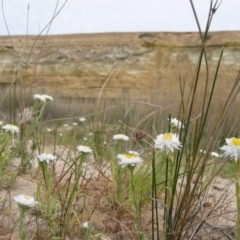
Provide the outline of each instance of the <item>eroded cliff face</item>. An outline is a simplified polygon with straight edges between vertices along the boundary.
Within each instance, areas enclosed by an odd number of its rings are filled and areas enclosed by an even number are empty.
[[[184,82],[187,91],[191,88],[201,50],[201,41],[198,33],[113,33],[109,34],[63,35],[45,37],[27,36],[0,37],[0,56],[1,70],[0,83],[8,83],[14,81],[33,86],[34,93],[58,94],[64,97],[96,98],[103,88],[101,98],[115,98],[124,96],[133,99],[149,99],[154,95],[169,98],[175,97],[180,95],[179,81]],[[224,51],[218,78],[218,86],[216,90],[221,98],[230,89],[237,75],[240,64],[240,32],[218,32],[209,34],[206,46],[209,78],[211,82],[215,73],[220,54],[224,46]],[[207,71],[203,60],[201,75],[201,82],[205,83]]]

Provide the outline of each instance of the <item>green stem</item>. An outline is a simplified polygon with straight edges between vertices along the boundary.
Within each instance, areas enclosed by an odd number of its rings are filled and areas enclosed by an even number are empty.
[[[20,220],[18,221],[20,221],[20,225],[19,229],[20,237],[21,240],[25,240],[26,238],[25,228],[24,223],[25,214],[26,208],[23,206],[19,205],[20,216]]]
[[[169,181],[168,183],[169,178],[168,180],[169,175],[168,177],[169,169],[169,164],[167,155],[163,157],[166,159],[166,163],[165,178],[165,191],[164,206],[165,204],[164,213],[164,223],[163,234],[163,238],[167,239],[168,229],[168,222],[169,206],[168,201],[169,203],[168,192],[169,192],[168,185]]]
[[[54,197],[52,192],[53,188],[53,181],[52,176],[49,170],[48,165],[46,161],[42,161],[44,162],[40,162],[41,168],[42,166],[43,177],[45,182],[46,194],[46,207],[47,205],[46,211],[47,217],[49,224],[50,227],[53,232],[55,231],[55,224],[53,215],[52,210],[52,200]]]
[[[131,175],[131,189],[132,193],[133,201],[135,208],[136,217],[137,231],[139,239],[141,240],[145,239],[143,237],[143,235],[141,227],[141,212],[139,208],[139,205],[137,201],[135,191],[134,178],[133,173],[134,167],[129,167]]]
[[[240,163],[239,159],[236,163],[236,171],[235,175],[236,185],[236,190],[237,206],[237,239],[240,239]]]
[[[72,190],[71,191],[70,195],[66,202],[67,203],[66,208],[64,215],[64,220],[62,226],[63,230],[66,230],[68,222],[69,217],[69,213],[73,204],[75,198],[78,193],[79,183],[80,178],[82,174],[82,165],[87,154],[83,153],[81,153],[80,157],[75,160],[75,161],[79,161],[79,162],[76,166],[77,169],[74,170],[76,170],[75,173],[76,173],[75,178],[75,182]]]
[[[122,204],[124,199],[123,200],[124,186],[123,171],[123,169],[122,168],[117,166],[118,167],[117,172],[117,180],[116,178],[117,182],[117,200],[120,205]]]
[[[124,171],[121,167],[117,166],[114,167],[117,167],[117,174],[116,178],[117,184],[117,200],[119,205],[123,205],[122,204],[124,200],[124,176],[123,178]],[[124,142],[123,140],[119,140],[117,147],[117,154],[121,154],[122,152],[122,146]],[[117,165],[116,163],[115,165]]]
[[[83,230],[84,232],[84,240],[89,240],[91,235],[91,228],[89,227]]]
[[[156,170],[155,172],[156,167],[155,158],[155,151],[153,150],[152,168],[152,240],[154,240],[155,233],[154,229],[155,221],[154,210],[156,213],[156,226],[157,240],[160,240],[159,230],[158,213],[158,202],[156,201],[157,195],[156,175]]]

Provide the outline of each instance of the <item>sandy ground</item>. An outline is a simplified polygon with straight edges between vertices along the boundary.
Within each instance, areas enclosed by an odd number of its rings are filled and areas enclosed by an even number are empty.
[[[205,219],[204,225],[199,232],[202,238],[192,238],[195,239],[235,239],[236,213],[235,185],[233,181],[222,177],[217,177],[212,183],[203,201],[201,198],[198,205],[195,209],[197,218],[193,221]],[[13,201],[13,197],[20,194],[24,194],[32,196],[36,195],[37,182],[39,177],[38,164],[36,160],[33,163],[33,168],[31,173],[18,175],[15,184],[12,189],[7,188],[0,191],[1,208],[0,217],[1,224],[0,233],[0,240],[5,239],[19,239],[18,230],[18,219],[19,215],[18,210],[18,205]],[[87,180],[91,179],[94,181],[99,178],[99,172],[92,163],[93,159],[90,158],[84,166],[83,176]],[[102,221],[101,227],[106,224],[106,220],[103,215],[104,213],[100,211],[95,211],[93,215],[98,221]],[[55,164],[56,174],[60,176],[64,165],[62,161],[58,160]],[[34,215],[29,214],[26,223],[30,226],[36,224],[34,221]],[[13,163],[12,170],[16,170],[20,160],[16,158]],[[102,171],[108,179],[110,174],[107,166]],[[151,212],[150,208],[144,214],[150,216]],[[193,233],[197,228],[198,224],[194,224]],[[213,237],[211,238],[204,238],[205,233],[206,234]],[[215,237],[220,233],[222,233],[222,238]],[[4,234],[4,229],[7,230],[8,234]],[[58,151],[64,150],[59,147]],[[111,237],[108,239],[116,239]],[[191,239],[190,235],[188,239]],[[101,239],[107,239],[106,237]]]

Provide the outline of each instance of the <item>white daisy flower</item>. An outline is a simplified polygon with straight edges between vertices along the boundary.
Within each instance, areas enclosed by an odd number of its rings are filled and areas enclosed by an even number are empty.
[[[206,154],[206,151],[202,149],[198,150],[202,153]]]
[[[52,101],[54,99],[50,96],[45,94],[42,95],[38,94],[34,94],[33,97],[35,100],[40,100],[38,101],[46,102],[48,100]]]
[[[82,139],[85,141],[87,141],[87,138],[85,137]]]
[[[230,157],[235,159],[235,161],[239,160],[240,158],[240,138],[236,138],[234,137],[232,138],[226,138],[225,140],[227,144],[227,145],[222,146],[220,149],[224,151],[223,156],[223,157],[227,157],[230,156]]]
[[[68,124],[64,124],[63,127],[68,127]]]
[[[38,160],[41,162],[45,161],[49,164],[50,161],[55,161],[57,157],[51,154],[47,153],[43,153],[39,155],[38,156]]]
[[[22,195],[20,195],[13,197],[13,200],[19,204],[23,206],[30,207],[35,207],[38,203],[33,197],[26,195],[20,194]]]
[[[210,155],[217,158],[220,157],[220,156],[221,155],[216,152],[211,152]]]
[[[47,131],[49,132],[53,131],[49,128],[47,128]]]
[[[119,160],[118,165],[120,165],[122,167],[128,166],[129,165],[133,167],[135,167],[137,165],[142,163],[143,162],[142,157],[141,159],[138,155],[134,154],[118,154],[117,157]]]
[[[79,119],[80,122],[85,122],[86,120],[86,119],[82,117],[80,118]]]
[[[93,152],[93,150],[87,146],[81,145],[80,144],[77,148],[78,151],[81,152],[85,153],[89,153]]]
[[[177,120],[177,118],[171,118],[171,122],[172,126],[179,129],[184,128],[184,127],[181,122],[182,121]]]
[[[6,132],[11,132],[13,134],[14,133],[18,133],[20,131],[18,127],[14,125],[11,124],[7,124],[2,127]]]
[[[117,135],[113,135],[113,139],[116,140],[121,140],[128,141],[129,139],[129,137],[123,134],[115,134]]]
[[[88,222],[84,222],[82,225],[82,227],[86,229],[86,228],[90,227],[89,226]]]
[[[74,122],[71,124],[74,126],[78,126],[78,124]]]
[[[217,153],[218,152],[210,152],[212,153],[208,153],[213,157],[217,157],[215,158],[222,157],[222,155]],[[199,149],[200,152],[206,154],[207,152],[206,151],[201,149],[200,151]]]
[[[166,151],[167,155],[170,152],[174,152],[174,149],[178,149],[178,150],[182,147],[177,134],[167,133],[163,134],[158,135],[156,139],[154,140],[155,142],[154,148],[160,149],[164,151]]]

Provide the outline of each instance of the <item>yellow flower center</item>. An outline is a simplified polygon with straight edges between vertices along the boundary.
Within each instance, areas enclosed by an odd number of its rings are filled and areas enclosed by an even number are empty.
[[[24,198],[27,200],[30,200],[30,197],[25,195],[24,194]]]
[[[234,138],[236,137],[232,138],[232,143],[236,146],[240,146],[240,138]]]
[[[173,134],[171,133],[166,133],[163,135],[163,139],[168,141],[171,140],[172,140]]]
[[[124,156],[128,159],[130,160],[131,159],[136,158],[136,155],[134,154],[125,154]]]

